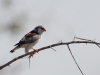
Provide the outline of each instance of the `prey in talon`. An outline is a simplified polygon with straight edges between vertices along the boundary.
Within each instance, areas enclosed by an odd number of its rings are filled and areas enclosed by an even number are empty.
[[[38,42],[41,37],[41,36],[43,33],[44,32],[47,30],[42,26],[40,25],[38,26],[37,26],[31,31],[24,36],[18,43],[14,45],[16,47],[10,51],[12,53],[19,49],[20,48],[24,48],[25,49],[25,53],[28,53],[30,49],[32,49],[36,52],[38,52],[38,50],[37,49],[33,49],[33,45],[34,47]],[[32,57],[34,53],[33,53],[29,55],[31,56],[29,57]]]

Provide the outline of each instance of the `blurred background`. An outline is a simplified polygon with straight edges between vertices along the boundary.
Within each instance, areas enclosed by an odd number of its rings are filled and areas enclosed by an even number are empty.
[[[41,40],[39,42],[34,48],[39,48],[56,43],[57,43],[62,40],[64,42],[72,41],[74,37],[75,36],[92,40],[97,39],[94,41],[100,42],[100,34],[99,36],[100,28],[100,0],[36,0],[38,1],[32,0],[0,0],[0,52],[0,65],[2,65],[6,63],[12,59],[22,54],[24,54],[24,49],[20,49],[16,51],[17,52],[11,54],[9,51],[14,47],[13,45],[17,43],[25,34],[32,30],[35,26],[39,25],[43,25],[46,29],[48,31],[44,33]],[[31,60],[31,64],[29,69],[29,62],[28,57],[26,57],[13,63],[9,66],[5,68],[0,71],[0,75],[81,75],[81,74],[73,60],[68,50],[67,46],[59,46],[54,48],[57,50],[56,52],[51,49],[49,49],[39,52],[39,54],[35,54],[35,55]],[[100,47],[99,49],[96,45],[86,44],[72,44],[74,45],[70,45],[70,47],[78,63],[84,74],[85,75],[100,75],[100,58],[99,60],[100,54]]]

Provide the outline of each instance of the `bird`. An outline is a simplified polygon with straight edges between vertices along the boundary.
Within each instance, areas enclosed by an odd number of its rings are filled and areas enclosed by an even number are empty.
[[[43,33],[44,32],[47,30],[41,25],[36,26],[32,31],[31,31],[24,36],[19,42],[14,45],[16,47],[14,48],[10,51],[12,53],[21,48],[24,48],[25,49],[25,53],[28,53],[30,49],[32,49],[38,51],[35,49],[33,49],[33,45],[34,47],[38,42],[40,40],[41,36]]]

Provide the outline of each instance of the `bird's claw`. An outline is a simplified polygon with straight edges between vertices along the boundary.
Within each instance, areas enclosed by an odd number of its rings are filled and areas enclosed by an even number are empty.
[[[38,54],[38,50],[36,49],[32,49],[34,50],[31,54],[30,52],[29,58],[33,57],[33,55],[37,52]]]
[[[34,51],[38,53],[38,49],[33,49]]]

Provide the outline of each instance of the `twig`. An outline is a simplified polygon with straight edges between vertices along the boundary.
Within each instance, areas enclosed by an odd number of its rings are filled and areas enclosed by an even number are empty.
[[[81,69],[76,61],[76,60],[73,54],[72,53],[70,48],[68,44],[67,45],[67,46],[71,55],[74,60],[75,63],[80,71],[82,75],[84,75]]]
[[[28,56],[29,60],[29,70],[30,68],[30,58]]]
[[[93,42],[92,40],[80,38],[75,36],[74,39],[74,40],[77,39],[88,41],[92,41]]]
[[[55,49],[50,46],[51,49],[55,51],[57,51]]]
[[[96,39],[93,40],[85,39],[74,36],[74,40],[77,39],[88,41],[95,42],[94,40]],[[100,47],[97,43],[96,45],[100,48]]]
[[[74,35],[73,41],[75,41],[75,37]]]
[[[100,45],[96,44],[99,48],[100,48]]]
[[[96,42],[86,41],[70,41],[72,42],[67,42],[54,44],[44,47],[43,47],[37,50],[40,51],[50,48],[50,46],[53,47],[62,45],[66,45],[67,43],[67,45],[71,44],[80,43],[84,43],[95,44],[100,45],[100,43]],[[31,54],[32,52],[34,54],[38,52],[34,51],[31,51],[31,52],[21,55],[15,58],[1,66],[0,65],[0,70],[1,70],[8,66],[14,62],[22,58]]]

